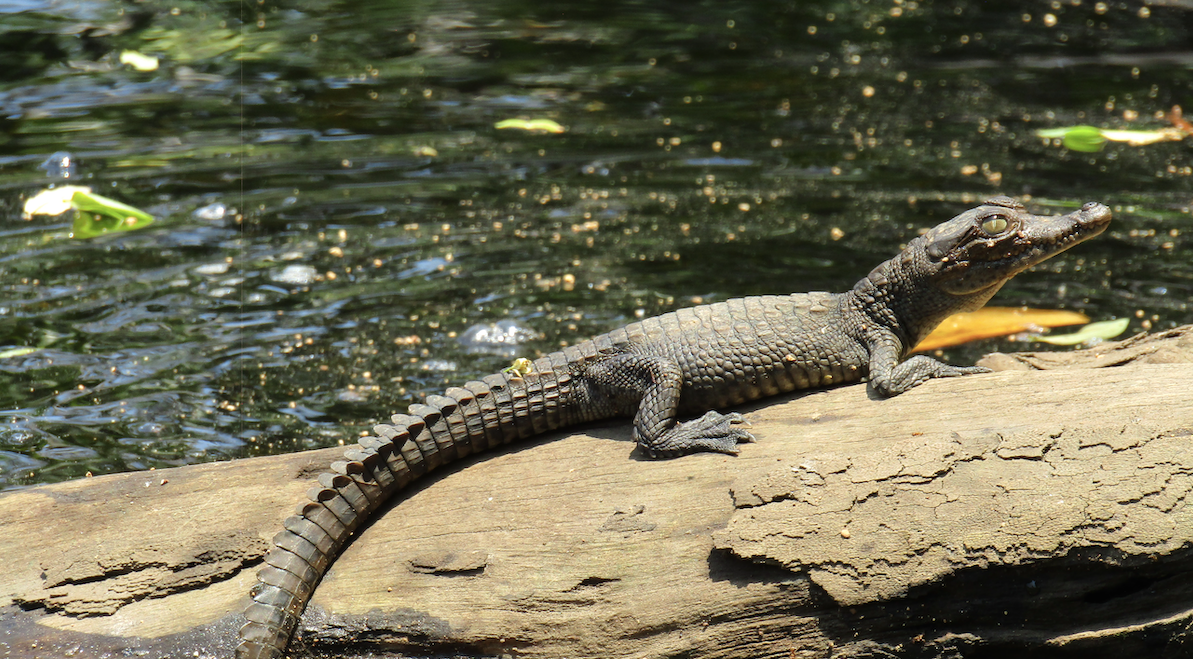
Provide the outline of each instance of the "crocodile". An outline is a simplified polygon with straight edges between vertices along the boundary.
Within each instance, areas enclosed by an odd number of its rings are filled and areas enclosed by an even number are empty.
[[[391,496],[425,474],[461,458],[559,428],[612,417],[632,417],[635,444],[651,458],[669,458],[697,452],[738,453],[738,444],[754,441],[740,413],[716,411],[769,395],[866,380],[880,396],[895,396],[929,379],[987,372],[986,368],[953,366],[924,355],[909,356],[915,345],[948,316],[980,308],[1014,275],[1102,232],[1110,224],[1111,209],[1095,201],[1062,216],[1036,216],[1014,199],[998,195],[912,239],[901,253],[873,269],[848,292],[758,296],[687,308],[649,318],[535,359],[523,368],[501,372],[427,397],[362,439],[325,473],[274,539],[251,595],[236,652],[238,659],[281,657],[318,582],[357,528]]]

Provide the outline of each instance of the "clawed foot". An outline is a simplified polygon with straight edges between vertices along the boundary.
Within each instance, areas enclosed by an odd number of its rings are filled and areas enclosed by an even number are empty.
[[[742,414],[734,412],[726,414],[710,411],[701,417],[676,425],[648,445],[641,445],[651,458],[667,458],[699,452],[716,452],[735,455],[739,452],[738,444],[755,442],[754,436],[744,428],[751,426]]]
[[[916,355],[892,367],[872,364],[869,379],[870,384],[875,392],[883,397],[891,397],[905,392],[932,378],[945,378],[992,372],[989,368],[978,366],[963,367],[947,364],[923,355]]]

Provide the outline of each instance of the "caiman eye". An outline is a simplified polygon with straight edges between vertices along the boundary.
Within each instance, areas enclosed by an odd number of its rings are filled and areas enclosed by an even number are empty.
[[[1008,222],[1006,218],[1000,215],[995,215],[985,218],[981,224],[981,228],[987,235],[996,235],[1004,231],[1008,226]]]

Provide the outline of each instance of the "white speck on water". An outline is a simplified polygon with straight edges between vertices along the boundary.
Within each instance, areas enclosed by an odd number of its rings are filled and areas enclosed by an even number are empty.
[[[76,176],[76,162],[74,157],[70,152],[60,151],[52,154],[42,163],[37,167],[46,171],[48,177],[55,178],[71,178]]]
[[[288,265],[279,272],[276,272],[270,275],[270,279],[276,282],[297,285],[306,285],[311,283],[316,279],[317,272],[314,267],[307,265]]]
[[[458,340],[471,351],[478,352],[489,352],[512,355],[520,344],[541,338],[541,334],[533,328],[523,325],[516,321],[508,319],[489,324],[477,324],[470,327],[461,334]]]
[[[194,269],[195,274],[212,276],[225,274],[229,268],[229,264],[225,262],[218,262],[199,266]]]
[[[228,209],[225,204],[216,202],[197,209],[193,212],[193,216],[198,219],[210,221],[216,221],[221,220],[227,215]]]

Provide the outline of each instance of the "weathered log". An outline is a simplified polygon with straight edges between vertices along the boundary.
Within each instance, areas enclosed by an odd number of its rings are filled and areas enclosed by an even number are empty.
[[[891,400],[877,400],[860,385],[767,402],[746,410],[758,440],[735,458],[705,453],[665,462],[636,459],[627,423],[594,427],[467,459],[419,483],[361,531],[324,579],[303,619],[294,655],[631,657],[1134,656],[1185,656],[1193,602],[1193,327],[1082,351],[990,356],[986,363],[1013,369],[1046,369],[933,381]],[[129,650],[149,656],[228,656],[266,543],[341,448],[291,455],[108,476],[0,494],[0,630],[0,649],[6,657],[96,657]]]

